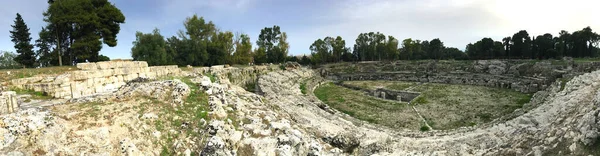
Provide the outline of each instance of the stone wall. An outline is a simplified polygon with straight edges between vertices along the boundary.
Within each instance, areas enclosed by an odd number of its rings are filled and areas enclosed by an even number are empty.
[[[523,77],[514,77],[498,75],[480,74],[464,72],[446,73],[441,73],[421,74],[414,72],[391,72],[387,73],[365,73],[343,74],[330,74],[325,76],[326,78],[339,81],[351,81],[374,80],[404,81],[418,82],[435,83],[457,84],[474,85],[492,87],[513,89],[513,90],[525,93],[532,93],[547,88],[546,83],[544,79],[529,78]]]
[[[6,114],[15,112],[19,109],[19,105],[17,101],[16,92],[12,91],[6,91],[8,92],[4,92],[0,93],[0,114]]]
[[[71,71],[55,77],[34,77],[12,80],[12,85],[17,88],[42,92],[56,98],[62,98],[67,99],[80,97],[115,90],[127,83],[127,82],[140,77],[152,79],[164,76],[172,76],[179,75],[182,71],[176,66],[157,66],[149,67],[145,61],[105,61],[107,62],[87,63],[81,63],[77,64],[77,68],[81,70]]]

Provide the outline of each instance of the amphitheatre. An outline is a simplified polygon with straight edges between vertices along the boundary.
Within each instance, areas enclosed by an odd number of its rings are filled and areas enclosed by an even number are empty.
[[[50,70],[42,68],[36,69],[4,70],[0,73],[2,84],[0,100],[0,153],[11,155],[600,155],[600,141],[600,62],[585,62],[564,58],[560,60],[476,60],[468,61],[448,60],[346,62],[309,67],[292,62],[250,66],[219,65],[208,67],[149,66],[143,61],[112,61],[92,63],[80,63],[75,67],[54,67]]]

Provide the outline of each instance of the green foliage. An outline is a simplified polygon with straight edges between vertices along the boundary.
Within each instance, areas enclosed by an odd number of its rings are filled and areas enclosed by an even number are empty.
[[[314,42],[310,47],[312,57],[312,61],[309,61],[315,64],[323,64],[329,62],[352,61],[353,56],[352,55],[349,48],[345,47],[345,41],[342,37],[338,36],[335,38],[327,36],[323,39],[319,39]],[[305,64],[309,64],[308,61],[304,61]]]
[[[302,83],[301,83],[299,87],[301,91],[302,94],[306,94],[307,92],[306,83],[304,82]]]
[[[249,82],[244,85],[244,89],[247,91],[255,93],[256,91],[256,82],[254,81],[250,81],[252,82]]]
[[[431,130],[430,129],[428,126],[424,125],[422,126],[421,126],[420,130],[424,132]]]
[[[416,105],[421,104],[427,104],[428,102],[428,101],[424,96],[420,96],[416,98],[415,98],[412,103],[412,104]]]
[[[237,35],[237,38],[235,44],[235,51],[233,55],[234,60],[233,63],[246,65],[252,62],[252,44],[250,40],[250,37],[246,34],[240,34],[242,35]]]
[[[56,1],[49,1],[48,9],[44,13],[44,21],[48,24],[40,33],[40,38],[44,44],[56,46],[60,51],[51,59],[60,58],[62,62],[83,62],[87,61],[94,62],[98,61],[98,53],[101,49],[103,43],[111,47],[117,46],[117,35],[120,31],[120,24],[125,22],[125,17],[119,9],[107,0],[58,0]],[[53,63],[58,61],[48,61]],[[46,52],[42,53],[53,55]],[[51,56],[43,56],[47,58]]]
[[[393,36],[389,36],[387,40],[385,35],[378,32],[376,33],[372,32],[367,33],[360,33],[355,42],[354,49],[354,55],[361,61],[370,61],[393,60],[397,59],[398,53],[397,48],[398,42]]]
[[[110,58],[107,56],[103,55],[99,55],[98,58],[99,63],[101,61],[110,61]]]
[[[11,52],[5,51],[0,51],[0,69],[13,69],[22,67],[19,63],[15,61],[15,59],[17,56],[17,55]]]
[[[32,41],[30,36],[29,29],[19,13],[17,13],[15,18],[14,25],[11,25],[13,29],[10,33],[11,41],[15,44],[14,48],[18,54],[13,60],[24,66],[29,68],[34,67],[36,62],[36,58],[35,54],[33,50],[33,46],[30,42]]]
[[[211,82],[213,82],[213,83],[217,81],[216,77],[212,74],[210,73],[205,73],[204,75],[210,78]]]
[[[167,54],[167,46],[163,36],[160,33],[159,29],[154,29],[152,33],[145,34],[141,32],[136,32],[136,39],[133,43],[133,47],[131,48],[131,52],[133,60],[140,61],[145,61],[152,66],[173,64],[173,58]]]
[[[300,59],[299,63],[302,65],[308,65],[312,64],[312,62],[310,58],[309,58],[305,55]]]
[[[13,88],[13,89],[10,90],[14,91],[18,94],[27,94],[32,95],[32,99],[49,99],[53,98],[49,96],[45,93],[43,92],[38,92],[33,90],[29,90]]]
[[[521,96],[517,101],[517,105],[519,105],[521,107],[525,104],[530,102],[531,98],[532,98],[533,94],[525,94]]]
[[[287,43],[287,35],[285,32],[281,32],[280,27],[276,25],[272,27],[266,27],[262,29],[256,42],[259,48],[258,50],[261,52],[264,50],[266,58],[259,58],[261,62],[257,61],[255,62],[260,63],[266,63],[261,59],[266,59],[266,62],[275,63],[283,63],[288,52],[289,48],[289,43]]]
[[[492,118],[492,114],[490,113],[480,113],[476,115],[484,122],[489,122],[493,120]]]

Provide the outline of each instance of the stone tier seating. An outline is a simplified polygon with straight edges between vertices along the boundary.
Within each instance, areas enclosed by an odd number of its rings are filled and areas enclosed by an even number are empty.
[[[178,75],[182,72],[176,65],[166,66],[155,66],[149,67],[146,61],[105,61],[107,62],[87,63],[81,63],[77,64],[77,68],[81,70],[71,71],[55,77],[49,76],[39,76],[27,78],[17,79],[11,81],[13,86],[20,89],[33,90],[37,92],[43,92],[55,98],[61,98],[65,99],[76,98],[114,90],[115,90],[132,80],[140,77],[152,79],[165,76],[174,76]]]

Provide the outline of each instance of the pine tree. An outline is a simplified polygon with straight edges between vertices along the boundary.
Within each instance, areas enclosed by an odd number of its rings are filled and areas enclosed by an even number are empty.
[[[30,36],[29,29],[27,26],[19,13],[17,13],[17,16],[15,20],[15,25],[12,25],[13,29],[14,30],[10,31],[12,40],[11,41],[15,43],[15,48],[18,55],[15,59],[15,61],[21,64],[26,67],[34,67],[36,60],[35,54],[33,50],[33,46],[30,42],[32,38]]]

